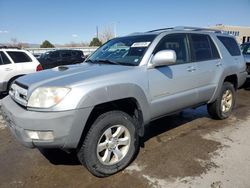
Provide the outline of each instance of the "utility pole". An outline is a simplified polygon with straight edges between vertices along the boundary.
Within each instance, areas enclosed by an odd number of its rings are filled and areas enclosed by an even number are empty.
[[[96,26],[96,37],[99,39],[98,26]]]
[[[117,29],[116,22],[114,22],[114,37],[117,37]]]

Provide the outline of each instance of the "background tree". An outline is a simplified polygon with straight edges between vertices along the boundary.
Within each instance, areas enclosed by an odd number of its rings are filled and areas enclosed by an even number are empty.
[[[40,46],[40,48],[54,48],[55,46],[47,40],[45,40]]]
[[[17,38],[11,38],[10,40],[11,42],[12,47],[13,46],[17,46],[18,42]]]
[[[90,46],[101,46],[102,44],[102,43],[99,39],[95,37],[95,39],[94,37],[90,43]]]
[[[114,32],[112,28],[108,26],[107,26],[105,27],[104,28],[100,33],[100,40],[104,43],[111,39],[115,37],[114,34]]]
[[[13,47],[24,48],[28,48],[29,46],[29,44],[28,43],[20,42],[19,41],[17,38],[11,38],[10,41],[10,45]]]

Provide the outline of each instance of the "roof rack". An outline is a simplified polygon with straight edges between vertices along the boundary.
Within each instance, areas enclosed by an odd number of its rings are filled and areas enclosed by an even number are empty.
[[[147,33],[160,31],[165,32],[163,31],[174,30],[182,30],[197,31],[206,31],[218,33],[223,33],[223,31],[215,29],[205,28],[196,27],[182,26],[175,26],[177,27],[164,28],[148,31],[147,32]]]
[[[0,49],[21,49],[21,48],[13,46],[7,46],[5,45],[1,46],[0,44]]]

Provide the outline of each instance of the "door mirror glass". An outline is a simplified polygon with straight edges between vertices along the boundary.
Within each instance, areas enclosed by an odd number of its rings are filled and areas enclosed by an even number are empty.
[[[152,57],[152,59],[150,65],[151,68],[155,68],[155,67],[171,65],[176,63],[176,54],[174,50],[163,50],[158,52]]]

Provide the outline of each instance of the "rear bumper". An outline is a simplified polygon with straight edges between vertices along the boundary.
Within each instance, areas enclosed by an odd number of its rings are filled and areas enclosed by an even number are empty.
[[[7,87],[8,83],[6,82],[0,82],[0,92],[2,92],[7,91]]]
[[[238,88],[240,88],[246,81],[246,77],[247,79],[248,73],[245,71],[238,74]]]
[[[31,148],[37,147],[42,148],[66,148],[64,149],[72,148],[76,148],[78,144],[82,134],[85,124],[90,113],[91,109],[87,108],[67,111],[57,112],[41,112],[29,111],[23,108],[17,104],[8,96],[2,100],[2,113],[8,127],[16,138],[20,142],[25,146]],[[53,140],[46,140],[32,139],[28,136],[27,131],[38,131],[43,132],[48,131],[52,131],[54,136]]]
[[[247,78],[250,78],[250,63],[246,63],[247,69],[247,75],[248,73]]]

